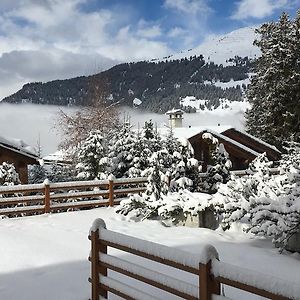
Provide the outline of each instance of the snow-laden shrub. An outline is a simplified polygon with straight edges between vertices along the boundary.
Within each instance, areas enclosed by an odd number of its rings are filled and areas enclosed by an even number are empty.
[[[287,150],[287,154],[283,155],[280,165],[280,175],[270,181],[269,185],[268,196],[264,196],[251,199],[250,208],[249,212],[251,221],[249,231],[255,234],[272,237],[274,243],[282,248],[285,248],[290,238],[295,234],[300,232],[300,143],[289,143]]]
[[[6,162],[2,162],[4,163],[0,164],[0,186],[6,186],[20,184],[19,174],[17,172],[13,164],[8,163]]]
[[[232,223],[241,219],[247,217],[249,224],[248,231],[258,235],[266,236],[272,238],[274,244],[283,248],[287,245],[289,238],[300,230],[300,149],[299,144],[295,144],[290,145],[288,154],[284,155],[280,163],[280,175],[272,175],[270,171],[271,164],[267,159],[266,154],[261,155],[249,166],[253,173],[240,178],[234,177],[225,185],[221,185],[217,194],[214,195],[213,203],[218,211],[223,214],[222,224],[224,229],[228,229]]]
[[[131,195],[130,199],[123,200],[117,208],[116,206],[116,212],[124,215],[133,220],[138,221],[146,219],[159,219],[165,224],[170,225],[185,221],[189,215],[196,216],[207,208],[211,206],[211,195],[200,193],[193,193],[187,190],[181,190],[178,192],[170,193],[161,195],[161,198],[157,200],[150,199],[146,194],[138,195]]]

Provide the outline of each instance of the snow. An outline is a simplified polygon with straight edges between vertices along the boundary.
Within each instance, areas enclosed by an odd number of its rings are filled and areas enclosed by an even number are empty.
[[[265,274],[255,271],[238,267],[222,262],[213,259],[212,268],[213,272],[216,277],[220,276],[226,278],[246,284],[254,286],[276,294],[283,295],[292,299],[300,299],[300,285],[296,283],[292,283],[281,278],[277,278],[271,275],[267,276]]]
[[[199,244],[210,243],[217,249],[222,262],[264,273],[268,276],[273,276],[299,285],[300,254],[281,254],[273,247],[270,240],[259,238],[243,232],[241,227],[235,226],[229,231],[225,232],[220,230],[214,231],[202,228],[172,227],[165,227],[156,221],[130,222],[123,216],[114,213],[114,208],[99,208],[91,210],[9,219],[2,219],[0,229],[0,258],[0,299],[9,299],[32,300],[42,299],[47,300],[59,299],[70,300],[88,299],[90,295],[90,285],[87,280],[90,275],[90,264],[87,259],[90,249],[90,241],[86,238],[94,219],[100,218],[104,219],[108,229],[169,246],[175,249],[187,251],[197,255]],[[191,277],[184,273],[180,273],[174,270],[170,274],[170,268],[162,268],[145,260],[139,261],[133,256],[129,257],[117,250],[111,250],[110,254],[134,263],[138,263],[153,271],[160,271],[164,274],[173,276],[194,285],[198,284],[197,278]],[[234,299],[253,300],[262,298],[225,287],[226,296]],[[130,281],[125,277],[118,277],[116,273],[111,272],[110,276],[114,279],[126,284],[134,285],[134,281]],[[161,292],[143,286],[143,290],[154,297],[161,297]],[[174,299],[167,295],[164,299]]]
[[[184,113],[181,109],[177,109],[173,108],[173,109],[166,112],[165,114],[168,115],[178,114],[182,115]]]
[[[169,259],[183,265],[198,269],[200,263],[206,264],[210,259],[214,258],[218,258],[218,254],[215,248],[208,244],[198,244],[198,254],[193,255],[187,252],[176,249],[171,248],[163,245],[159,245],[155,243],[136,238],[109,230],[103,228],[103,221],[96,221],[93,225],[91,230],[94,231],[97,224],[101,226],[98,227],[101,239],[116,244],[123,245],[132,249],[144,252],[148,254],[167,259]]]
[[[173,60],[179,59],[196,55],[198,57],[201,53],[204,57],[205,61],[209,62],[213,61],[217,64],[230,65],[230,62],[226,62],[229,58],[233,58],[237,55],[241,57],[246,57],[253,58],[257,57],[261,55],[259,48],[253,45],[253,41],[259,37],[255,32],[255,27],[245,27],[233,31],[227,34],[219,36],[214,35],[210,35],[204,42],[194,49],[190,49],[174,55],[170,55],[170,57],[166,58],[159,59],[160,61]]]
[[[206,103],[210,101],[209,100],[201,99],[197,99],[196,97],[192,96],[186,96],[180,100],[180,104],[184,107],[192,107],[196,109],[197,113],[211,112],[212,114],[237,113],[245,112],[250,106],[249,102],[245,101],[232,101],[232,102],[227,99],[223,98],[220,98],[220,104],[217,108],[209,109],[206,107]],[[200,105],[205,107],[203,108],[205,109],[200,109]],[[210,84],[212,83],[207,81],[206,84]]]
[[[28,156],[32,158],[37,159],[37,156],[36,149],[30,146],[20,139],[10,138],[5,138],[0,136],[0,145],[15,152]]]
[[[235,130],[256,141],[274,150],[278,152],[280,152],[275,146],[267,143],[260,139],[245,132],[246,131],[239,130],[235,128]]]
[[[172,130],[175,137],[179,139],[188,139],[204,131],[211,130],[214,132],[221,133],[233,127],[229,125],[222,125],[220,126],[195,126],[187,127],[173,128]],[[159,133],[163,136],[167,136],[170,130],[170,129],[166,127],[161,127],[163,128],[158,128]]]
[[[107,255],[100,253],[100,261],[117,267],[125,270],[148,279],[165,285],[174,289],[176,289],[186,294],[193,295],[191,296],[198,297],[198,286],[189,284],[189,283],[179,280],[177,278],[160,273],[156,271],[153,271],[147,268],[142,267],[139,265],[133,263],[113,256]]]
[[[133,105],[134,105],[138,106],[142,104],[142,101],[140,99],[136,98],[135,97],[133,101]]]
[[[248,85],[250,84],[250,80],[249,78],[245,78],[247,79],[236,81],[235,82],[232,78],[229,82],[225,82],[217,81],[213,83],[215,86],[220,87],[223,89],[226,89],[232,87],[242,86],[243,84],[247,86]],[[211,82],[210,84],[212,84]]]

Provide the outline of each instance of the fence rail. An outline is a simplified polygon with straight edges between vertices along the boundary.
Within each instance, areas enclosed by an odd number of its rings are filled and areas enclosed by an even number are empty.
[[[4,186],[0,187],[0,215],[17,216],[21,216],[31,214],[45,213],[86,208],[90,208],[102,206],[113,206],[120,203],[121,197],[125,195],[144,192],[146,188],[147,177],[139,177],[137,178],[121,178],[110,180],[77,181],[69,182],[48,183],[46,180],[44,184],[35,184],[8,186]],[[248,170],[231,171],[231,173],[237,176],[242,176],[254,173]],[[275,174],[279,172],[277,168],[272,168],[271,173]],[[207,177],[207,173],[200,173],[200,177],[203,179]],[[171,183],[171,178],[169,178],[167,183]]]
[[[135,285],[134,287],[115,279],[110,276],[109,270],[116,272],[184,299],[201,300],[224,299],[230,299],[225,297],[221,296],[221,285],[226,285],[264,297],[275,300],[300,299],[293,297],[292,293],[296,294],[300,289],[287,282],[279,282],[277,287],[278,291],[272,291],[270,287],[274,288],[277,279],[260,273],[224,263],[219,261],[216,249],[210,245],[204,245],[200,247],[198,255],[161,245],[129,236],[106,229],[106,225],[102,219],[96,219],[93,224],[89,237],[91,241],[91,250],[89,259],[91,263],[91,277],[88,279],[91,284],[91,300],[108,299],[108,292],[112,293],[125,299],[165,299],[165,296],[158,298],[144,291]],[[108,247],[117,249],[136,256],[180,270],[184,271],[198,277],[198,286],[158,271],[154,271],[132,262],[109,254]],[[262,280],[258,280],[256,284],[252,283],[253,279],[265,278]],[[266,283],[266,287],[260,286]]]
[[[0,215],[15,216],[64,211],[72,209],[78,209],[105,206],[113,206],[120,203],[121,199],[129,194],[138,193],[145,191],[146,187],[147,178],[141,176],[140,178],[105,180],[81,181],[53,183],[46,182],[42,184],[21,185],[0,187]]]

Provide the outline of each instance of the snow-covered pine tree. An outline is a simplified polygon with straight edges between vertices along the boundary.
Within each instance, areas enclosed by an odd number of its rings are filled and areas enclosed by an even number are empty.
[[[116,178],[129,177],[129,170],[133,165],[133,160],[137,155],[135,146],[137,141],[137,137],[136,133],[132,130],[132,126],[128,122],[124,122],[124,123],[115,134],[114,138],[111,139],[109,143],[109,152],[108,156],[111,162],[110,173],[112,173]],[[133,176],[133,169],[131,174]]]
[[[28,182],[31,184],[38,183],[42,183],[47,177],[46,171],[43,165],[37,164],[39,165],[34,165],[29,168],[28,171]]]
[[[282,173],[275,178],[269,177],[269,181],[263,185],[265,194],[260,194],[256,192],[256,197],[251,199],[249,212],[250,226],[248,230],[253,233],[259,235],[267,236],[272,238],[274,243],[282,249],[286,247],[291,237],[300,231],[300,144],[298,143],[291,142],[286,149],[287,154],[283,155],[280,165],[281,172]],[[300,245],[298,241],[297,250],[298,252],[300,248]],[[258,192],[260,189],[258,186]]]
[[[152,154],[148,146],[146,138],[142,135],[141,131],[139,129],[136,133],[136,140],[132,148],[132,154],[133,158],[131,162],[130,167],[128,171],[129,177],[140,177],[143,171],[149,167],[149,158]]]
[[[202,136],[203,140],[208,144],[210,158],[209,156],[209,163],[207,167],[207,176],[203,183],[203,191],[211,194],[215,193],[218,189],[218,185],[221,183],[226,183],[230,178],[230,170],[232,166],[230,159],[229,161],[229,156],[223,144],[219,143],[218,139],[214,137],[211,133],[205,132]]]
[[[251,199],[259,197],[271,196],[271,189],[276,195],[276,184],[273,188],[269,183],[271,178],[270,169],[272,162],[269,162],[265,153],[263,153],[250,163],[248,171],[249,175],[241,176],[243,177],[234,176],[225,184],[220,184],[217,194],[214,195],[214,205],[216,210],[223,215],[222,226],[224,230],[229,229],[232,223],[240,220],[247,214],[249,213]]]
[[[78,162],[77,166],[76,166],[80,173],[78,175],[79,178],[90,179],[101,178],[105,177],[106,168],[108,163],[108,159],[106,156],[107,151],[106,146],[105,140],[101,132],[97,130],[90,132],[87,138],[81,143],[77,156]]]
[[[300,63],[299,59],[300,47],[300,10],[294,20],[290,20],[287,14],[283,13],[278,22],[264,23],[257,31],[260,35],[260,39],[254,42],[261,50],[262,54],[257,63],[256,74],[252,79],[247,95],[248,99],[252,106],[246,115],[246,127],[248,132],[270,143],[274,144],[281,149],[283,140],[290,140],[299,141],[300,133],[300,109],[298,104],[300,97]]]
[[[13,164],[11,164],[7,162],[2,162],[4,163],[0,164],[0,186],[5,186],[16,185],[21,183],[19,177],[19,175],[16,170]]]

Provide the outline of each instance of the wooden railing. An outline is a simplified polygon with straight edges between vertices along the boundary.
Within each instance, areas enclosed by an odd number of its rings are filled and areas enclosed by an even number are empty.
[[[158,289],[185,299],[201,300],[224,299],[230,299],[221,295],[221,284],[229,286],[264,297],[275,300],[299,299],[296,295],[300,296],[300,288],[292,284],[267,275],[224,263],[219,261],[216,249],[210,245],[199,246],[199,251],[198,255],[140,239],[105,229],[106,225],[101,218],[94,221],[90,232],[91,250],[89,259],[91,263],[91,276],[89,280],[91,284],[91,300],[107,299],[109,292],[126,299],[166,299],[166,296],[157,297],[140,289],[138,284],[130,285],[114,278],[110,274],[110,270],[147,284]],[[195,285],[177,278],[167,275],[158,271],[154,271],[132,262],[109,254],[108,247],[118,249],[126,253],[174,268],[195,275],[199,284]],[[154,270],[160,270],[156,264]],[[168,270],[168,274],[172,274],[172,270]],[[277,289],[276,291],[270,289]]]
[[[4,186],[0,187],[0,215],[19,216],[34,214],[65,211],[72,209],[77,209],[104,206],[113,206],[120,203],[120,197],[130,194],[143,192],[146,189],[147,177],[140,177],[138,178],[124,178],[109,180],[78,181],[70,182],[48,183],[47,180],[42,184],[19,185],[11,186]],[[252,173],[247,170],[242,170],[238,171],[231,171],[231,173],[241,177]],[[207,173],[199,173],[203,181],[207,177]],[[278,173],[278,169],[275,168],[270,171],[273,173]],[[171,178],[169,178],[167,183],[171,183]]]
[[[66,211],[66,210],[105,206],[113,206],[120,203],[121,198],[129,194],[142,192],[146,189],[145,185],[147,178],[141,177],[139,178],[114,179],[108,180],[78,181],[70,182],[50,183],[46,181],[42,184],[22,185],[8,186],[0,187],[0,215],[17,216],[44,213]]]

